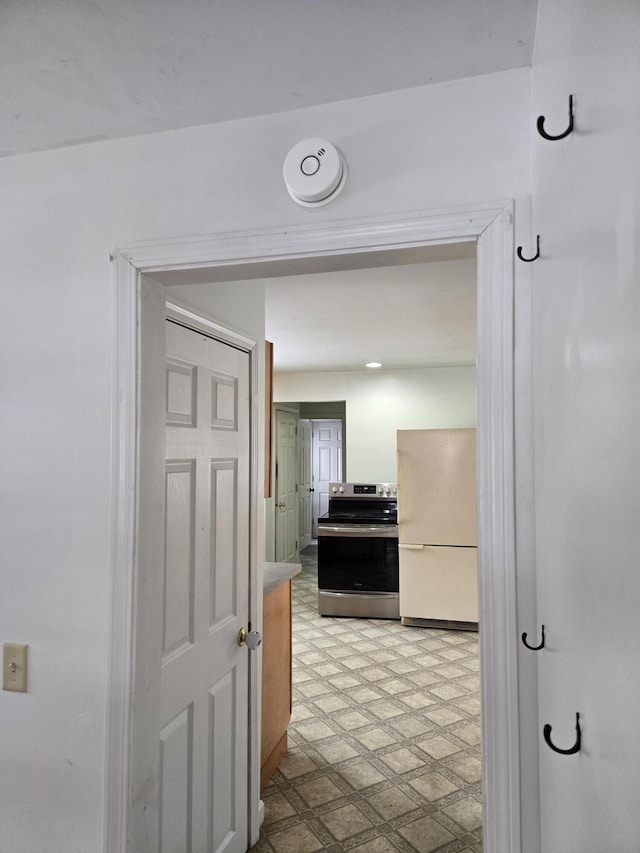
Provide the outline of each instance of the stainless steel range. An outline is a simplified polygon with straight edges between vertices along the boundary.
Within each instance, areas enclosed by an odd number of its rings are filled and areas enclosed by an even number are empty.
[[[331,483],[329,487],[329,511],[318,519],[318,557],[319,615],[399,619],[399,592],[397,498],[397,485],[393,483]]]

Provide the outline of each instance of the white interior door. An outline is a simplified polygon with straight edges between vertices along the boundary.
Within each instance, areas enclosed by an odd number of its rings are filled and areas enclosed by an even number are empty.
[[[276,508],[275,540],[276,562],[296,562],[298,555],[297,535],[298,531],[297,518],[297,466],[296,443],[297,414],[277,409],[276,414]]]
[[[248,650],[236,643],[240,629],[247,625],[249,554],[249,354],[199,333],[167,321],[166,508],[162,648],[159,670],[161,715],[158,748],[161,788],[160,853],[214,852],[245,853],[248,845],[247,817],[248,679]]]
[[[313,487],[313,538],[317,537],[317,518],[328,511],[329,482],[342,482],[342,420],[312,420],[312,429]]]
[[[312,496],[313,492],[311,455],[312,451],[312,430],[311,421],[306,419],[298,419],[298,495],[299,517],[299,550],[305,548],[312,542]]]

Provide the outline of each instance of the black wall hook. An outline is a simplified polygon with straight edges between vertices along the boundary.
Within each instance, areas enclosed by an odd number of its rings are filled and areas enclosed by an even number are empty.
[[[517,255],[520,260],[527,263],[535,261],[540,255],[540,235],[537,235],[536,242],[536,253],[533,257],[527,258],[523,256],[522,251],[522,246],[517,246]]]
[[[551,740],[551,734],[552,728],[550,724],[545,724],[543,731],[544,738],[548,746],[557,753],[568,755],[579,752],[581,747],[581,730],[579,722],[579,713],[576,713],[576,740],[574,745],[568,749],[562,749],[555,746]]]
[[[543,624],[541,627],[541,640],[540,644],[535,646],[531,645],[527,642],[527,634],[525,631],[522,635],[522,641],[525,646],[529,649],[535,651],[543,649],[545,645],[545,627]]]
[[[570,134],[573,130],[574,123],[573,106],[573,95],[569,95],[569,124],[566,130],[562,133],[558,135],[550,135],[544,130],[545,116],[539,116],[537,120],[537,129],[540,135],[547,140],[554,141],[561,140]]]

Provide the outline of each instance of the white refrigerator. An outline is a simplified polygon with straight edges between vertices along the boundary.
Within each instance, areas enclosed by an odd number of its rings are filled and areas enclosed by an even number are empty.
[[[476,489],[476,429],[397,430],[399,559],[399,596],[401,621],[408,625],[469,629],[478,628]]]

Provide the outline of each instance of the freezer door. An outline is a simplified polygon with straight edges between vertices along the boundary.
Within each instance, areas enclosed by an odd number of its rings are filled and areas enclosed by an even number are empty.
[[[477,542],[476,511],[476,429],[397,430],[398,470],[398,518],[400,542],[435,545],[475,546]]]
[[[405,546],[401,543],[399,547],[399,572],[400,614],[402,618],[468,622],[478,622],[477,555],[477,548],[467,548],[423,546]]]

